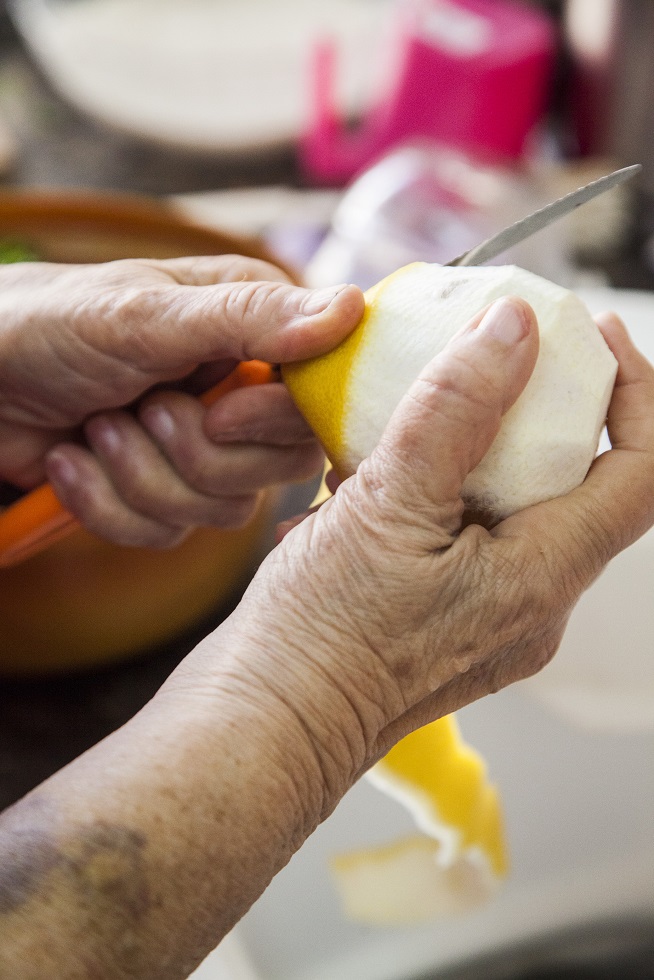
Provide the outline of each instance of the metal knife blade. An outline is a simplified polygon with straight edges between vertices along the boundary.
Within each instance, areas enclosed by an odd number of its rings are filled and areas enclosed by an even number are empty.
[[[446,264],[448,266],[462,266],[479,265],[489,261],[591,200],[634,176],[642,170],[642,165],[636,164],[615,171],[571,192],[514,223]]]

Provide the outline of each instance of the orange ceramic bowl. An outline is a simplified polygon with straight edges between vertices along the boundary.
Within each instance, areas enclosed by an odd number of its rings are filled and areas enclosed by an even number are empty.
[[[272,491],[264,499],[257,517],[240,531],[197,530],[180,546],[166,552],[123,548],[106,543],[81,530],[16,566],[0,571],[0,673],[9,676],[39,675],[102,664],[154,649],[228,606],[242,589],[270,543],[276,496]],[[236,237],[194,224],[169,204],[137,196],[111,193],[16,191],[0,192],[0,241],[12,241],[30,247],[41,259],[58,262],[97,262],[129,257],[167,258],[188,255],[236,253],[276,261],[260,241]]]

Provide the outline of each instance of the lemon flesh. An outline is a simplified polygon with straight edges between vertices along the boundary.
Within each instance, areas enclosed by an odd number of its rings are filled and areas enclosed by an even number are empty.
[[[401,269],[367,291],[365,314],[354,332],[332,352],[312,360],[286,366],[283,377],[295,401],[323,445],[328,457],[341,477],[351,475],[376,446],[396,406],[422,370],[477,312],[504,295],[522,296],[534,309],[539,323],[540,351],[536,367],[522,395],[505,416],[499,433],[483,460],[464,482],[463,497],[469,505],[503,518],[525,507],[567,493],[582,482],[596,453],[617,372],[617,363],[585,305],[570,291],[515,266],[452,268],[418,262]]]

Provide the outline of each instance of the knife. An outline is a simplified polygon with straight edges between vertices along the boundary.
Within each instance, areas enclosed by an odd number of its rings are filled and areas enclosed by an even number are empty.
[[[78,522],[60,503],[51,486],[46,483],[20,498],[0,514],[0,569],[10,567],[47,548],[80,526]],[[479,265],[489,261],[533,235],[587,202],[635,176],[642,169],[641,165],[633,165],[614,171],[568,194],[523,218],[447,263],[448,266],[462,266]],[[274,374],[272,367],[261,362],[244,362],[217,385],[200,396],[201,403],[208,406],[230,391],[242,386],[264,383],[273,380]]]
[[[67,536],[81,526],[76,518],[65,509],[56,496],[50,483],[45,483],[21,497],[0,514],[0,569],[7,568],[21,562]],[[231,373],[210,389],[199,396],[200,404],[208,407],[231,391],[238,388],[267,383],[276,379],[276,372],[272,365],[259,361],[247,361],[239,364]]]
[[[637,175],[642,169],[642,165],[637,164],[620,169],[601,177],[562,197],[517,221],[481,243],[465,252],[446,264],[448,266],[467,266],[484,264],[570,213],[587,202]]]

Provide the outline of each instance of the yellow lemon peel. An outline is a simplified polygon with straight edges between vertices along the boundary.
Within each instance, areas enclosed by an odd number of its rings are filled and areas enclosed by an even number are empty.
[[[354,920],[377,926],[395,926],[430,921],[436,918],[466,914],[494,896],[499,883],[473,855],[464,855],[445,866],[440,862],[440,844],[429,837],[417,834],[389,844],[336,857],[331,861],[331,869],[345,915]]]
[[[494,786],[488,782],[486,765],[481,756],[462,739],[457,721],[452,714],[423,727],[402,739],[368,774],[368,778],[378,787],[407,805],[423,832],[441,841],[444,863],[466,850],[477,849],[484,855],[493,874],[500,877],[506,874],[508,864],[503,832],[501,809],[498,794]]]
[[[309,422],[339,476],[345,477],[351,474],[344,468],[345,438],[345,423],[356,395],[351,388],[353,366],[364,350],[367,330],[383,293],[405,270],[402,268],[365,292],[366,303],[363,316],[356,328],[340,345],[327,354],[311,359],[282,366],[282,377],[300,411]]]
[[[336,857],[331,866],[345,913],[356,920],[379,925],[400,924],[465,913],[493,896],[509,869],[498,792],[488,781],[483,758],[462,740],[455,716],[449,715],[405,737],[367,775],[374,785],[406,806],[425,836],[416,835],[397,842]]]

